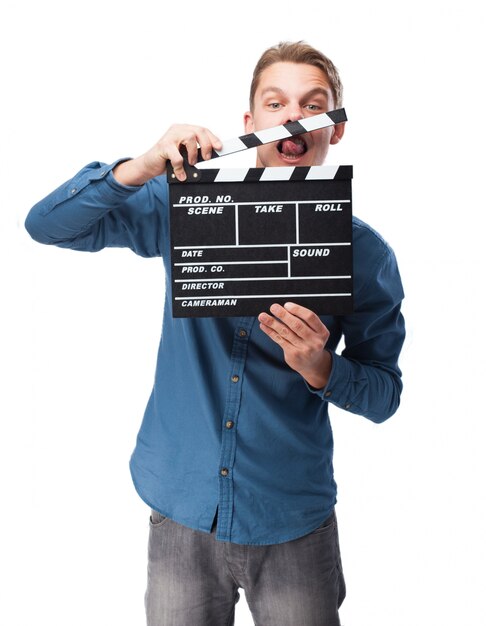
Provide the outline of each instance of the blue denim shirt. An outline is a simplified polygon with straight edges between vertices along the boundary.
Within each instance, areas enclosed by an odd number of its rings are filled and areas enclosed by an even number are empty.
[[[381,423],[397,410],[402,386],[398,358],[404,338],[404,324],[400,309],[403,292],[394,253],[381,237],[361,220],[353,219],[355,313],[347,316],[321,318],[331,333],[327,348],[332,352],[332,370],[327,386],[317,391],[285,363],[281,349],[260,330],[256,318],[171,318],[171,284],[166,278],[166,298],[155,380],[130,463],[134,484],[141,498],[151,507],[180,524],[209,533],[217,512],[217,539],[242,544],[275,544],[298,538],[316,529],[331,513],[336,501],[336,485],[333,473],[333,438],[328,412],[329,404]],[[170,276],[170,255],[168,187],[163,175],[139,187],[126,187],[116,181],[111,171],[115,164],[108,166],[95,161],[31,209],[25,226],[36,241],[77,250],[97,251],[105,247],[127,247],[145,257],[162,256],[166,277]],[[340,355],[335,352],[342,335],[346,346]]]

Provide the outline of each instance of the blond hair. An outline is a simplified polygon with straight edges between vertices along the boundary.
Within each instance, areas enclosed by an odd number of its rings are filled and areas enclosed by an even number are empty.
[[[303,41],[297,42],[282,42],[267,49],[262,55],[256,65],[254,71],[250,91],[250,110],[253,110],[254,98],[260,79],[262,72],[271,65],[277,62],[287,62],[307,64],[312,65],[320,69],[324,74],[328,81],[332,91],[335,108],[342,107],[343,87],[336,67],[331,60],[318,50]]]

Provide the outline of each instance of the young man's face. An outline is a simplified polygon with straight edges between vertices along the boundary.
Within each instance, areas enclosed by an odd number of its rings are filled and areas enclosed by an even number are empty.
[[[325,75],[319,68],[307,64],[283,62],[276,62],[262,72],[253,103],[253,111],[244,114],[245,132],[249,133],[329,111],[335,108],[331,88]],[[339,125],[303,134],[297,137],[261,146],[257,149],[257,167],[290,166],[304,166],[321,165],[326,157],[330,145],[338,142],[344,133],[344,123]]]

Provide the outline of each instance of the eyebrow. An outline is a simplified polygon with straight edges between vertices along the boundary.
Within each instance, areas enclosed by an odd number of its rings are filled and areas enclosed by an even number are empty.
[[[330,91],[322,87],[317,87],[304,94],[303,99],[308,99],[313,97],[317,95],[322,95],[329,101]],[[263,97],[268,93],[273,92],[281,95],[285,95],[285,91],[279,87],[273,86],[268,86],[262,90],[261,96]]]
[[[305,98],[311,98],[317,95],[323,95],[328,101],[330,94],[330,90],[320,87],[318,87],[313,89],[305,95]]]

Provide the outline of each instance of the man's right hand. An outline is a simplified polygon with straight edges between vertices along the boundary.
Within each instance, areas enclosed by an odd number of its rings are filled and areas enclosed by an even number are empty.
[[[120,163],[113,171],[116,180],[125,185],[133,186],[142,185],[149,180],[166,172],[167,161],[170,160],[177,178],[181,181],[186,180],[186,174],[183,168],[183,158],[180,151],[181,146],[186,147],[189,164],[195,165],[197,161],[197,151],[199,145],[203,159],[207,160],[211,158],[212,149],[222,150],[222,143],[212,132],[203,127],[190,125],[173,125],[151,149],[144,154],[134,159]]]

